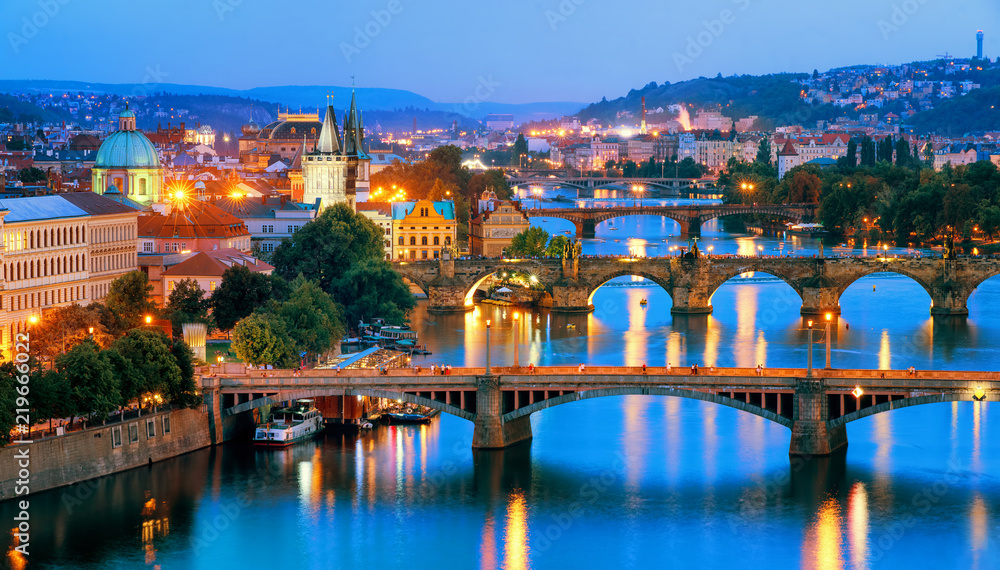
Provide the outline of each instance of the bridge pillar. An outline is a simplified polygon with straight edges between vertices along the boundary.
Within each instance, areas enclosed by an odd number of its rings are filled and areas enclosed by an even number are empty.
[[[530,416],[527,415],[505,423],[502,418],[502,396],[499,376],[478,376],[476,380],[477,384],[476,405],[476,415],[472,447],[476,449],[501,449],[532,438]]]
[[[563,313],[588,313],[593,311],[594,307],[590,302],[590,292],[589,287],[575,284],[564,284],[552,286],[552,312]]]
[[[940,285],[935,285],[932,289],[932,303],[930,311],[933,316],[967,316],[969,312],[967,305],[967,301],[970,293],[965,291],[955,283],[950,281]]]
[[[680,222],[681,238],[697,237],[701,235],[701,219],[699,218],[690,219],[684,222]]]
[[[825,382],[821,379],[813,378],[798,378],[793,401],[793,423],[789,454],[793,456],[822,456],[829,455],[847,446],[847,437],[846,426],[842,425],[835,428],[829,428],[827,422],[829,416]]]
[[[465,304],[465,299],[468,292],[467,288],[463,286],[453,285],[433,285],[428,287],[428,311],[437,313],[460,312],[464,312],[472,310],[474,306]]]
[[[710,302],[711,292],[708,287],[692,287],[676,286],[671,291],[671,295],[673,303],[671,310],[671,314],[707,314],[711,313],[713,309]]]
[[[582,223],[576,224],[577,238],[596,238],[596,222],[592,219],[584,219]]]
[[[800,314],[804,316],[821,316],[831,312],[834,315],[841,315],[841,309],[839,303],[839,287],[803,287],[800,292],[802,299]]]

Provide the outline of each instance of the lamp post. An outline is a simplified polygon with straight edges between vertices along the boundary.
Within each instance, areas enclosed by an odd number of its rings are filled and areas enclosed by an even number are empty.
[[[518,311],[513,313],[514,326],[513,330],[514,340],[514,368],[520,368],[519,359],[519,352],[520,330],[520,320]]]
[[[490,357],[490,336],[491,320],[487,318],[486,323],[486,375],[489,376],[491,375]]]
[[[807,373],[807,377],[812,377],[812,365],[813,357],[812,359],[813,347],[813,323],[812,319],[807,321],[808,331]]]
[[[832,313],[827,312],[825,316],[826,322],[826,328],[825,332],[826,336],[826,352],[825,369],[831,369],[831,329]]]

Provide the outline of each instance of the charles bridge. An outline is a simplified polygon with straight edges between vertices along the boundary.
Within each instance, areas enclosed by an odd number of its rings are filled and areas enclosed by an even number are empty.
[[[540,304],[556,312],[593,312],[593,295],[600,286],[615,277],[640,276],[661,286],[673,298],[671,312],[675,314],[706,314],[712,311],[711,299],[716,290],[729,279],[748,272],[760,272],[779,278],[790,286],[801,297],[801,315],[840,314],[840,297],[853,282],[867,275],[887,272],[905,275],[918,283],[931,297],[930,313],[936,316],[964,316],[968,314],[967,300],[980,283],[1000,273],[1000,260],[983,258],[936,259],[928,258],[858,257],[846,258],[713,256],[701,254],[693,257],[591,257],[520,259],[449,259],[393,262],[396,270],[428,295],[430,310],[436,312],[459,312],[473,309],[473,294],[488,278],[516,272],[526,274],[543,289]]]
[[[766,419],[791,429],[789,455],[826,456],[847,446],[846,424],[871,415],[914,405],[961,401],[994,401],[1000,394],[1000,374],[992,372],[767,369],[758,374],[753,369],[719,368],[693,374],[679,369],[627,367],[587,367],[583,372],[576,367],[494,368],[490,370],[482,368],[454,368],[448,376],[414,368],[388,370],[385,374],[369,369],[243,372],[202,376],[202,388],[215,426],[221,425],[222,418],[252,413],[255,408],[301,398],[382,398],[419,404],[471,421],[474,425],[473,448],[501,449],[532,438],[531,414],[554,406],[597,397],[632,395],[672,396],[705,401],[734,408]]]
[[[701,225],[708,220],[726,216],[755,214],[779,217],[798,222],[812,219],[815,213],[815,204],[757,205],[715,204],[687,206],[640,205],[630,206],[618,206],[603,208],[559,208],[525,209],[524,212],[527,217],[560,218],[574,222],[577,238],[594,238],[596,234],[596,225],[604,221],[627,216],[644,215],[667,217],[680,223],[682,236],[699,236]]]

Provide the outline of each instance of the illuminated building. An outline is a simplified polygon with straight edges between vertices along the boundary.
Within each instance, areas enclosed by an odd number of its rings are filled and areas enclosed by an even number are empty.
[[[369,192],[370,160],[363,147],[364,137],[363,121],[357,107],[353,93],[350,108],[346,118],[342,137],[337,124],[333,105],[328,105],[318,141],[312,151],[304,153],[301,158],[303,186],[302,202],[314,205],[319,199],[319,209],[338,203],[345,203],[356,210],[356,192]]]
[[[510,245],[514,236],[530,228],[529,220],[521,211],[519,202],[505,201],[498,201],[492,191],[486,191],[480,203],[480,214],[470,221],[470,254],[478,256],[497,257],[503,254],[504,250]]]
[[[142,133],[136,130],[136,115],[127,107],[119,116],[119,130],[108,137],[101,145],[97,153],[92,171],[92,189],[99,194],[103,194],[109,186],[114,186],[126,197],[139,203],[147,205],[162,200],[163,171],[157,151],[152,142]]]
[[[451,249],[457,237],[457,225],[453,201],[439,201],[421,200],[414,202],[401,202],[392,204],[394,248],[393,259],[438,259],[442,249]]]

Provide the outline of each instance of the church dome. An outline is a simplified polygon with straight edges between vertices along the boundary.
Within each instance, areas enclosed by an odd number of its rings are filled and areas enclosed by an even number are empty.
[[[109,136],[101,145],[96,155],[94,168],[113,169],[144,168],[160,168],[160,163],[157,151],[149,139],[141,133],[134,131],[118,131]]]
[[[252,119],[246,124],[241,127],[241,131],[243,135],[249,136],[256,135],[261,131],[261,127]]]
[[[160,168],[160,164],[157,151],[149,139],[135,128],[136,117],[126,104],[126,108],[119,116],[120,129],[108,137],[101,145],[97,152],[94,168],[103,169]]]

